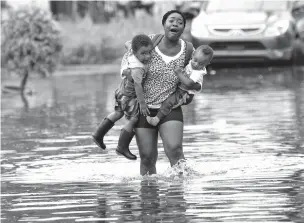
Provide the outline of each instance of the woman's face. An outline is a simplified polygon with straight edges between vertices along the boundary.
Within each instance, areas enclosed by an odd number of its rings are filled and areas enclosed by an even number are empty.
[[[164,24],[164,28],[165,34],[166,37],[171,40],[175,40],[179,39],[184,30],[184,23],[183,18],[180,14],[176,13],[171,13],[173,14],[170,14]]]

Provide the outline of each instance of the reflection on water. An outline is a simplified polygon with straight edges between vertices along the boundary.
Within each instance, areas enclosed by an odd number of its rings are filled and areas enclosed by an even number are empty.
[[[198,94],[190,105],[183,108],[185,124],[184,147],[187,163],[174,168],[170,168],[159,140],[159,161],[157,165],[158,175],[139,177],[139,161],[129,161],[117,156],[115,150],[120,129],[126,120],[120,120],[105,138],[108,150],[100,151],[89,137],[101,119],[114,108],[113,91],[119,83],[119,76],[114,74],[94,76],[55,77],[50,80],[34,80],[32,84],[37,93],[21,100],[19,95],[2,95],[1,181],[2,205],[1,222],[189,222],[303,222],[304,186],[303,182],[304,170],[304,92],[303,67],[288,68],[239,69],[219,70],[216,76],[206,77],[202,94]],[[133,153],[138,153],[134,139],[130,147]],[[180,171],[184,172],[183,176],[177,176]]]

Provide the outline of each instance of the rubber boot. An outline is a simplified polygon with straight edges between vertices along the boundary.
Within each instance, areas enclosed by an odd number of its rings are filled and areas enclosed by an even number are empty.
[[[105,135],[114,125],[114,123],[110,120],[107,118],[105,118],[102,123],[101,122],[96,131],[92,136],[92,137],[94,141],[100,148],[105,149],[106,149],[106,147],[103,141],[103,139]]]
[[[133,130],[132,133],[129,132],[124,129],[122,129],[120,135],[116,152],[118,155],[122,155],[124,156],[128,159],[132,160],[136,160],[138,158],[133,154],[131,153],[129,149],[129,145],[133,138],[135,134]]]

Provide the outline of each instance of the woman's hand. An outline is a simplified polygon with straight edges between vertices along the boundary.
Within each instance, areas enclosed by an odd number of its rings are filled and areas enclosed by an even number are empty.
[[[125,46],[126,50],[130,50],[132,47],[132,41],[127,41],[125,44]]]
[[[144,102],[142,102],[139,104],[140,108],[140,112],[143,116],[147,116],[150,115],[150,112],[146,103]]]

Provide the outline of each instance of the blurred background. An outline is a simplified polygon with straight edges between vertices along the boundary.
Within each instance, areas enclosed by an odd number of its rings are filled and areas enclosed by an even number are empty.
[[[46,0],[32,1],[33,0],[21,1],[11,0],[9,1],[1,1],[2,20],[5,20],[9,15],[5,12],[11,9],[17,9],[27,5],[35,5],[51,13],[61,31],[63,47],[61,63],[65,65],[70,64],[98,64],[112,62],[117,59],[120,59],[125,51],[124,46],[125,41],[131,39],[135,34],[142,33],[157,33],[162,31],[161,18],[164,12],[175,7],[175,2],[135,1],[50,1]]]
[[[157,33],[162,32],[161,19],[163,14],[169,9],[177,9],[185,13],[188,20],[184,38],[193,42],[195,46],[202,44],[209,44],[215,51],[214,63],[221,62],[283,62],[290,63],[294,60],[301,61],[304,57],[304,1],[289,0],[273,1],[226,1],[222,0],[200,1],[73,1],[28,0],[24,1],[7,0],[1,2],[1,17],[3,21],[8,17],[7,10],[16,9],[25,5],[35,5],[50,12],[60,27],[63,40],[63,49],[61,64],[98,64],[112,62],[120,59],[124,51],[124,42],[139,33]]]

